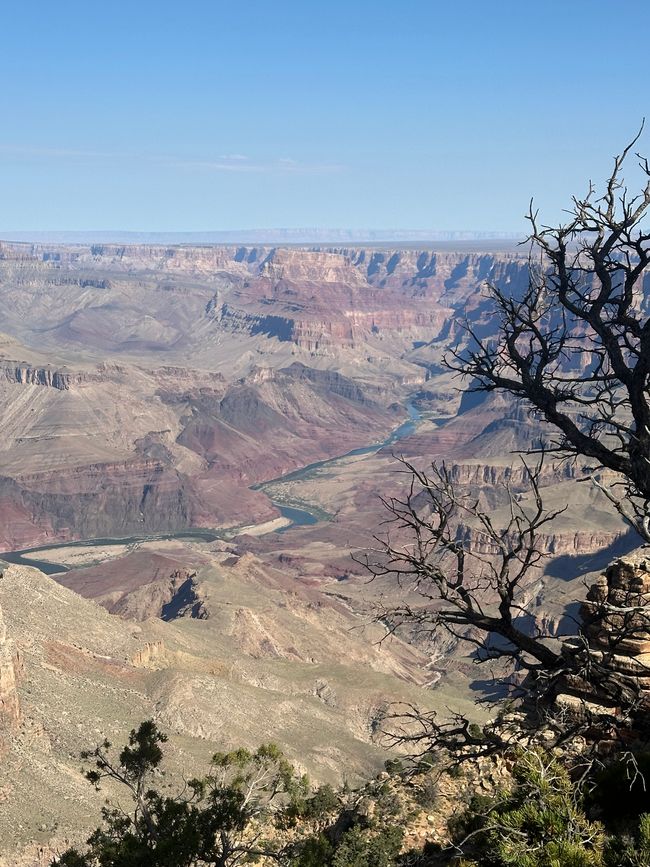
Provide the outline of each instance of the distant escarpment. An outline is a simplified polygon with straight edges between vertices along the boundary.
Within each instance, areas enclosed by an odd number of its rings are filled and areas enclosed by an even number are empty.
[[[381,341],[396,335],[426,342],[451,336],[455,328],[455,316],[461,310],[472,318],[481,318],[483,314],[480,286],[489,281],[518,295],[525,287],[528,273],[526,261],[514,254],[493,255],[399,251],[389,252],[365,251],[315,252],[300,250],[271,250],[261,266],[247,279],[234,286],[219,305],[215,298],[210,310],[222,328],[262,335],[294,343],[310,352],[327,353],[338,347],[352,348],[368,340]]]
[[[42,367],[33,366],[16,362],[0,360],[0,377],[8,381],[26,385],[44,386],[61,390],[68,390],[72,387],[95,382],[101,381],[102,376],[88,372],[73,372],[53,368],[48,366]]]
[[[385,351],[403,353],[415,343],[454,338],[459,318],[466,316],[490,328],[490,318],[481,289],[488,281],[516,296],[526,287],[528,272],[526,257],[515,252],[473,253],[403,250],[274,248],[270,247],[180,247],[99,245],[63,248],[5,244],[0,262],[0,313],[24,338],[34,326],[43,342],[81,344],[87,341],[111,351],[156,351],[195,346],[212,340],[214,331],[265,338],[295,345],[303,351],[327,357],[372,346]]]

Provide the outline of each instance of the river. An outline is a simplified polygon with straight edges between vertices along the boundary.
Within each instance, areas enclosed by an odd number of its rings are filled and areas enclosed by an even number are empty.
[[[197,529],[185,529],[178,532],[138,536],[93,539],[68,542],[59,542],[53,541],[49,544],[10,552],[0,553],[0,561],[16,564],[36,567],[46,574],[53,574],[69,571],[70,567],[31,556],[39,552],[52,549],[97,546],[128,545],[139,542],[183,539],[205,541],[215,541],[232,533],[233,528],[221,529]],[[380,442],[357,448],[339,456],[312,463],[276,478],[251,486],[252,490],[264,491],[267,487],[282,482],[300,480],[315,470],[328,466],[349,457],[375,453],[381,449],[411,435],[415,430],[422,416],[413,403],[409,402],[405,405],[408,412],[408,419],[395,428],[386,439]],[[274,532],[283,532],[294,526],[303,526],[316,524],[321,518],[309,510],[271,500],[283,516],[292,522]],[[447,419],[435,420],[441,424]]]

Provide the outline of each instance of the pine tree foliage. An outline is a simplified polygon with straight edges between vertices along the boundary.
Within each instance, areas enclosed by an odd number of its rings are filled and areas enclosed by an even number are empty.
[[[85,773],[87,778],[98,789],[105,780],[111,780],[127,790],[131,797],[132,810],[108,806],[102,810],[103,825],[90,836],[85,854],[71,848],[53,862],[53,867],[193,867],[199,865],[218,867],[234,867],[265,856],[277,857],[279,847],[265,838],[264,832],[273,814],[294,799],[304,798],[308,785],[306,778],[298,776],[277,746],[267,743],[254,752],[243,749],[214,755],[208,775],[190,780],[180,794],[164,795],[155,788],[163,755],[162,745],[168,739],[150,719],[131,732],[128,743],[115,761],[111,754],[111,744],[106,741],[93,751],[81,755],[94,759],[94,767]]]

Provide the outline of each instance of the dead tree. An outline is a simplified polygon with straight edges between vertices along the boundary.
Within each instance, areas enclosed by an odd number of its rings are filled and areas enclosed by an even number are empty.
[[[374,578],[390,578],[397,583],[401,600],[396,605],[389,602],[379,608],[377,616],[391,634],[407,625],[435,643],[443,629],[472,650],[476,664],[496,664],[499,670],[497,679],[506,686],[511,698],[526,696],[529,703],[538,704],[549,689],[549,684],[564,672],[567,664],[553,635],[541,629],[534,612],[535,584],[541,576],[540,566],[546,555],[544,529],[564,511],[544,509],[540,489],[543,459],[533,467],[523,462],[531,496],[523,500],[508,490],[509,515],[505,526],[496,525],[477,499],[458,491],[446,466],[434,466],[426,473],[407,461],[401,462],[411,481],[404,495],[383,501],[388,513],[386,533],[376,537],[377,547],[364,555],[363,563]],[[391,717],[391,731],[397,740],[428,750],[433,747],[464,748],[466,755],[487,754],[505,747],[515,735],[501,722],[479,732],[467,719],[457,715],[441,723],[435,714],[427,714],[414,707],[400,707]]]
[[[544,643],[545,635],[525,630],[518,625],[523,618],[533,615],[526,601],[526,588],[545,554],[539,538],[541,530],[563,511],[545,511],[538,486],[542,461],[532,468],[524,463],[533,496],[533,508],[526,508],[513,496],[509,496],[510,514],[506,527],[495,526],[476,500],[458,492],[446,467],[434,465],[429,475],[403,460],[404,471],[410,474],[410,485],[404,496],[383,501],[390,515],[388,536],[378,538],[377,556],[367,555],[363,563],[374,576],[394,576],[400,588],[413,596],[415,603],[404,602],[385,611],[393,630],[406,623],[419,624],[432,632],[443,626],[455,637],[475,645],[480,662],[508,659],[514,660],[519,668],[532,671],[555,666],[560,657]],[[486,636],[499,637],[502,641],[486,644]],[[465,537],[468,531],[472,536],[471,542]]]
[[[650,227],[644,225],[650,204],[650,166],[647,159],[638,157],[644,185],[639,195],[631,196],[622,181],[622,169],[640,134],[617,157],[601,198],[591,183],[585,198],[574,197],[567,223],[555,228],[541,225],[531,203],[528,218],[532,227],[529,285],[522,298],[513,298],[492,284],[486,289],[499,318],[496,338],[481,339],[470,322],[466,326],[470,346],[455,351],[447,362],[468,382],[470,391],[503,391],[524,402],[553,431],[552,448],[560,458],[585,459],[597,484],[600,469],[612,471],[616,479],[599,485],[624,518],[650,542],[650,273]]]
[[[591,183],[585,198],[574,198],[567,223],[555,228],[541,225],[531,205],[529,216],[532,228],[528,287],[520,297],[511,297],[494,285],[486,287],[499,318],[495,335],[481,338],[472,323],[466,323],[466,339],[447,361],[474,391],[509,393],[546,422],[549,439],[539,450],[560,460],[578,460],[624,518],[650,542],[650,233],[643,225],[650,203],[650,164],[639,157],[644,186],[639,196],[629,196],[620,173],[639,136],[617,158],[600,199]],[[531,496],[528,506],[511,497],[508,526],[498,528],[479,504],[458,493],[445,467],[434,467],[429,475],[406,463],[412,482],[406,496],[386,501],[396,543],[389,534],[366,565],[374,576],[393,576],[404,591],[404,602],[380,613],[390,631],[406,624],[434,632],[442,627],[475,647],[476,661],[510,661],[510,669],[526,672],[524,692],[533,703],[548,706],[556,684],[565,677],[593,682],[608,702],[634,708],[639,692],[607,664],[615,654],[612,647],[596,661],[593,654],[568,656],[536,627],[527,589],[544,555],[539,532],[560,514],[544,510],[540,489],[541,462],[533,469],[526,463]],[[444,723],[411,707],[400,716],[405,725],[399,737],[417,743],[486,752],[503,747],[503,726],[478,733],[461,716]],[[639,616],[646,617],[637,605],[633,617],[623,617],[614,645],[633,638]],[[605,602],[594,616],[611,618],[614,614]],[[560,736],[568,736],[574,722],[562,722]]]

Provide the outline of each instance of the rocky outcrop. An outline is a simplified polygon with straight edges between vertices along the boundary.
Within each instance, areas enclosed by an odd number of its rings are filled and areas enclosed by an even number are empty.
[[[564,528],[559,523],[555,532],[549,533],[538,533],[536,537],[536,544],[539,550],[554,557],[584,555],[607,549],[621,539],[624,531],[614,532],[587,530],[576,530],[570,527]],[[499,553],[494,543],[487,540],[484,533],[480,530],[475,528],[461,525],[459,529],[459,538],[463,539],[476,555],[493,555]],[[515,544],[515,536],[510,540]]]
[[[614,718],[623,713],[633,726],[640,724],[647,728],[647,713],[650,708],[650,560],[646,549],[613,562],[592,585],[581,608],[582,626],[580,639],[566,642],[562,650],[570,670],[560,681],[555,702],[557,707],[578,714],[605,715]]]
[[[468,461],[461,463],[449,463],[448,468],[450,478],[455,487],[475,487],[482,488],[487,486],[503,489],[509,488],[515,493],[530,490],[530,475],[523,463],[506,464],[502,462],[491,464],[483,460],[479,462]],[[570,479],[583,474],[574,465],[558,468],[550,464],[542,468],[539,479],[540,486],[551,484],[561,479]]]
[[[162,640],[156,640],[158,641],[146,642],[143,647],[136,651],[130,659],[131,664],[135,667],[156,670],[167,667],[169,663],[168,653]]]
[[[169,621],[184,617],[199,619],[208,619],[209,611],[195,573],[182,569],[177,569],[167,578],[148,583],[132,591],[122,594],[115,600],[110,594],[107,598],[98,597],[98,601],[110,612],[132,620],[141,621],[151,618],[159,618],[165,621]]]
[[[620,665],[621,670],[647,677],[650,689],[650,562],[647,551],[615,561],[591,587],[581,609],[585,633],[594,652],[610,652],[614,655],[613,666]]]
[[[47,367],[35,367],[24,365],[8,363],[3,363],[0,367],[0,375],[8,381],[26,385],[33,385],[44,386],[61,390],[68,390],[71,386],[92,380],[88,375],[71,373]]]

